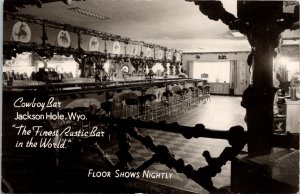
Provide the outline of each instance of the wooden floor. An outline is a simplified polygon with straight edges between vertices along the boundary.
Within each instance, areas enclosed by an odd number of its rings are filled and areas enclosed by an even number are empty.
[[[175,121],[183,125],[190,126],[194,126],[199,123],[204,124],[206,128],[218,130],[229,130],[230,127],[238,125],[242,126],[246,131],[247,129],[246,124],[244,118],[246,111],[240,104],[242,97],[217,96],[211,96],[210,102],[202,103],[195,108],[185,113],[180,115],[170,121]],[[217,157],[223,150],[227,146],[229,146],[228,142],[223,140],[210,139],[206,138],[202,138],[196,139],[187,140],[182,147],[189,147],[189,145],[197,146],[198,150],[194,150],[193,153],[188,153],[195,156],[193,159],[186,159],[186,161],[191,163],[193,161],[198,160],[198,164],[197,167],[205,166],[206,162],[202,155],[203,150],[208,150],[213,157]],[[222,168],[222,172],[213,178],[214,185],[219,188],[221,187],[230,185],[230,175],[231,163],[227,161],[227,164]],[[190,179],[181,189],[197,192],[206,193],[200,186],[196,186]],[[166,146],[172,147],[172,141]],[[180,157],[180,151],[174,150],[175,153],[179,153]],[[244,148],[245,152],[248,148]],[[168,183],[172,184],[172,180]],[[174,184],[173,186],[179,186]]]
[[[246,127],[244,120],[245,110],[240,105],[241,97],[215,96],[211,96],[211,100],[205,103],[201,102],[196,108],[193,108],[184,113],[168,118],[168,122],[177,122],[183,125],[190,126],[200,123],[204,124],[208,128],[218,130],[227,130],[233,126],[238,125]],[[208,165],[202,155],[203,151],[207,150],[211,153],[212,157],[218,157],[225,147],[230,146],[226,140],[222,140],[205,138],[199,138],[185,139],[182,135],[178,134],[149,129],[141,130],[142,135],[149,135],[153,138],[156,145],[165,145],[175,154],[176,158],[183,158],[186,164],[191,164],[195,169]],[[148,181],[154,182],[168,186],[174,187],[180,189],[197,193],[209,193],[193,181],[186,178],[184,174],[177,173],[174,169],[170,169],[164,165],[158,163],[152,165],[147,169],[154,171],[174,173],[173,178],[168,180],[164,179],[153,179]],[[152,153],[137,141],[131,140],[131,151],[134,157],[134,161],[130,164],[132,167],[136,167],[140,165],[152,156]],[[222,172],[213,178],[214,186],[218,188],[230,185],[230,175],[231,165],[229,161],[225,166],[222,167]],[[118,160],[114,153],[118,150],[117,145],[105,151],[114,162]]]
[[[205,125],[208,129],[227,130],[233,126],[238,125],[242,126],[246,131],[246,123],[244,122],[244,118],[246,111],[243,107],[239,106],[242,99],[241,97],[217,96],[211,96],[211,101],[206,102],[205,104],[201,103],[197,108],[193,109],[188,112],[177,117],[176,121],[183,125],[189,126],[193,126],[196,124],[201,123]]]
[[[247,129],[246,124],[244,118],[246,111],[240,104],[242,97],[216,96],[211,96],[211,101],[209,101],[204,104],[200,104],[197,108],[193,109],[188,112],[177,117],[176,120],[180,124],[188,126],[193,126],[199,123],[204,124],[206,128],[218,130],[229,130],[230,127],[238,125],[242,126],[246,131]],[[199,144],[200,147],[209,151],[213,157],[217,157],[226,146],[228,146],[228,142],[223,140],[209,139],[205,138],[200,140],[194,139],[190,143],[194,144]],[[222,172],[213,178],[214,185],[219,188],[221,187],[230,185],[230,175],[231,163],[227,161],[227,164],[222,168]],[[201,188],[190,183],[193,181],[189,181],[183,189],[202,193],[206,192]],[[196,156],[202,165],[206,165],[205,159],[201,156],[199,150]],[[244,151],[248,150],[245,146]],[[194,187],[190,187],[192,184]]]

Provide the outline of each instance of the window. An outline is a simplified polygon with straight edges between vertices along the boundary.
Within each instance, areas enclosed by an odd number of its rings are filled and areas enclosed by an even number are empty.
[[[203,74],[208,74],[208,77],[206,78],[208,81],[209,82],[214,82],[225,83],[223,82],[229,83],[230,75],[230,62],[228,61],[224,61],[226,62],[194,62],[193,73],[193,78],[198,79],[204,79],[200,77]]]

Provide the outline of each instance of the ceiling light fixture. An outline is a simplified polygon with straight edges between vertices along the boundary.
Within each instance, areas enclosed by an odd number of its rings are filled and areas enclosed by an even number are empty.
[[[108,17],[100,15],[96,13],[89,11],[88,10],[77,7],[73,7],[75,8],[68,8],[71,10],[80,14],[90,17],[102,20],[110,19]]]
[[[227,56],[223,54],[219,54],[218,59],[227,59]]]

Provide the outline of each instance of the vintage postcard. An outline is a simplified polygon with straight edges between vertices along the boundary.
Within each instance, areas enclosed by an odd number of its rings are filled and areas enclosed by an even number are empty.
[[[299,36],[299,1],[258,1],[236,0],[206,1],[200,0],[3,0],[2,5],[3,10],[2,101],[1,189],[4,193],[297,193],[299,188],[300,77]]]

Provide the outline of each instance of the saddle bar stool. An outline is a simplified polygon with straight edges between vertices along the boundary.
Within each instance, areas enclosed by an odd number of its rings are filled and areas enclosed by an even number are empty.
[[[157,111],[157,107],[155,103],[156,97],[157,99],[156,95],[152,94],[148,94],[146,95],[145,96],[145,110],[144,119],[145,121],[148,117],[152,119],[151,120],[157,119],[158,116]]]
[[[138,99],[126,99],[125,102],[125,117],[127,118],[131,116],[133,117],[137,116],[138,118],[139,114],[138,107],[139,102]],[[135,109],[137,109],[136,114],[135,116]]]

